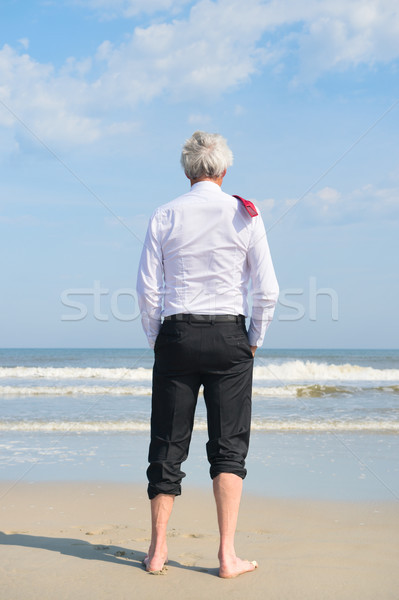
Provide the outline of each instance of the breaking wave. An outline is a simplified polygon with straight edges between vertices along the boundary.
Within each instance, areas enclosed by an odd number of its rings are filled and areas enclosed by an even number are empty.
[[[361,432],[394,433],[399,432],[399,422],[395,421],[361,420],[352,420],[342,421],[329,419],[321,421],[315,420],[276,420],[254,419],[252,423],[252,430],[259,432],[348,432]],[[150,426],[147,421],[93,421],[89,422],[79,421],[24,421],[0,421],[0,431],[7,432],[80,433],[130,433],[149,432]],[[194,430],[207,431],[206,420],[196,420]]]
[[[95,385],[65,386],[61,385],[43,386],[39,385],[29,386],[6,386],[0,386],[0,397],[15,396],[19,397],[36,396],[132,396],[136,397],[143,396],[151,396],[151,386],[103,386]],[[366,386],[368,387],[311,384],[307,385],[298,385],[293,384],[289,385],[263,387],[253,386],[253,398],[265,397],[296,398],[318,398],[332,396],[351,396],[363,392],[378,392],[399,394],[399,385]]]
[[[291,360],[279,364],[271,363],[267,365],[254,367],[254,379],[261,381],[311,381],[315,382],[326,381],[399,381],[399,369],[379,369],[347,363],[341,365],[310,361]],[[152,378],[152,370],[144,367],[134,368],[103,368],[81,367],[0,367],[0,379],[8,378],[29,379],[64,380],[88,379],[97,380],[150,382]]]

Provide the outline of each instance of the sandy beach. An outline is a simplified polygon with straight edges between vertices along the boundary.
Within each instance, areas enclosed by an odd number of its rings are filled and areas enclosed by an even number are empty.
[[[258,571],[230,580],[217,578],[217,522],[211,491],[188,489],[176,500],[169,531],[169,565],[165,576],[151,576],[142,569],[141,562],[147,550],[150,531],[147,499],[144,486],[108,483],[23,483],[14,485],[3,481],[0,486],[1,504],[0,565],[0,596],[3,600],[106,598],[209,598],[331,599],[363,599],[396,600],[399,596],[399,504],[384,502],[357,503],[269,499],[243,494],[236,540],[237,551],[241,557],[259,561]]]

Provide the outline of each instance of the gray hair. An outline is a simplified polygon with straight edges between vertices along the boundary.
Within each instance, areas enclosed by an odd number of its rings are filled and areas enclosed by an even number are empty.
[[[201,131],[196,131],[185,143],[183,147],[180,161],[186,175],[189,179],[194,180],[203,177],[216,178],[221,176],[225,170],[233,164],[233,154],[228,146],[225,138],[218,134],[213,134]]]

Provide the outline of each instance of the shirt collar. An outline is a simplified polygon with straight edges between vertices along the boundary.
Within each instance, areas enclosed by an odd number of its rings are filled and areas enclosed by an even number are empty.
[[[211,181],[201,181],[196,183],[191,187],[191,191],[209,190],[210,191],[221,191],[221,189],[219,185]]]

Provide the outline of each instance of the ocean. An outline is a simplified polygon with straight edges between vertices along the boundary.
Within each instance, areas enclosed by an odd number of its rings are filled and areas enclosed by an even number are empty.
[[[262,349],[257,352],[254,369],[251,447],[247,462],[247,486],[252,492],[276,496],[289,496],[354,499],[399,499],[399,350],[276,350]],[[151,374],[153,355],[150,349],[0,349],[0,479],[12,482],[60,479],[138,481],[145,483],[151,402]],[[200,392],[190,456],[184,467],[191,485],[204,485],[208,480],[208,467],[205,454],[206,432],[206,413],[203,398]]]

